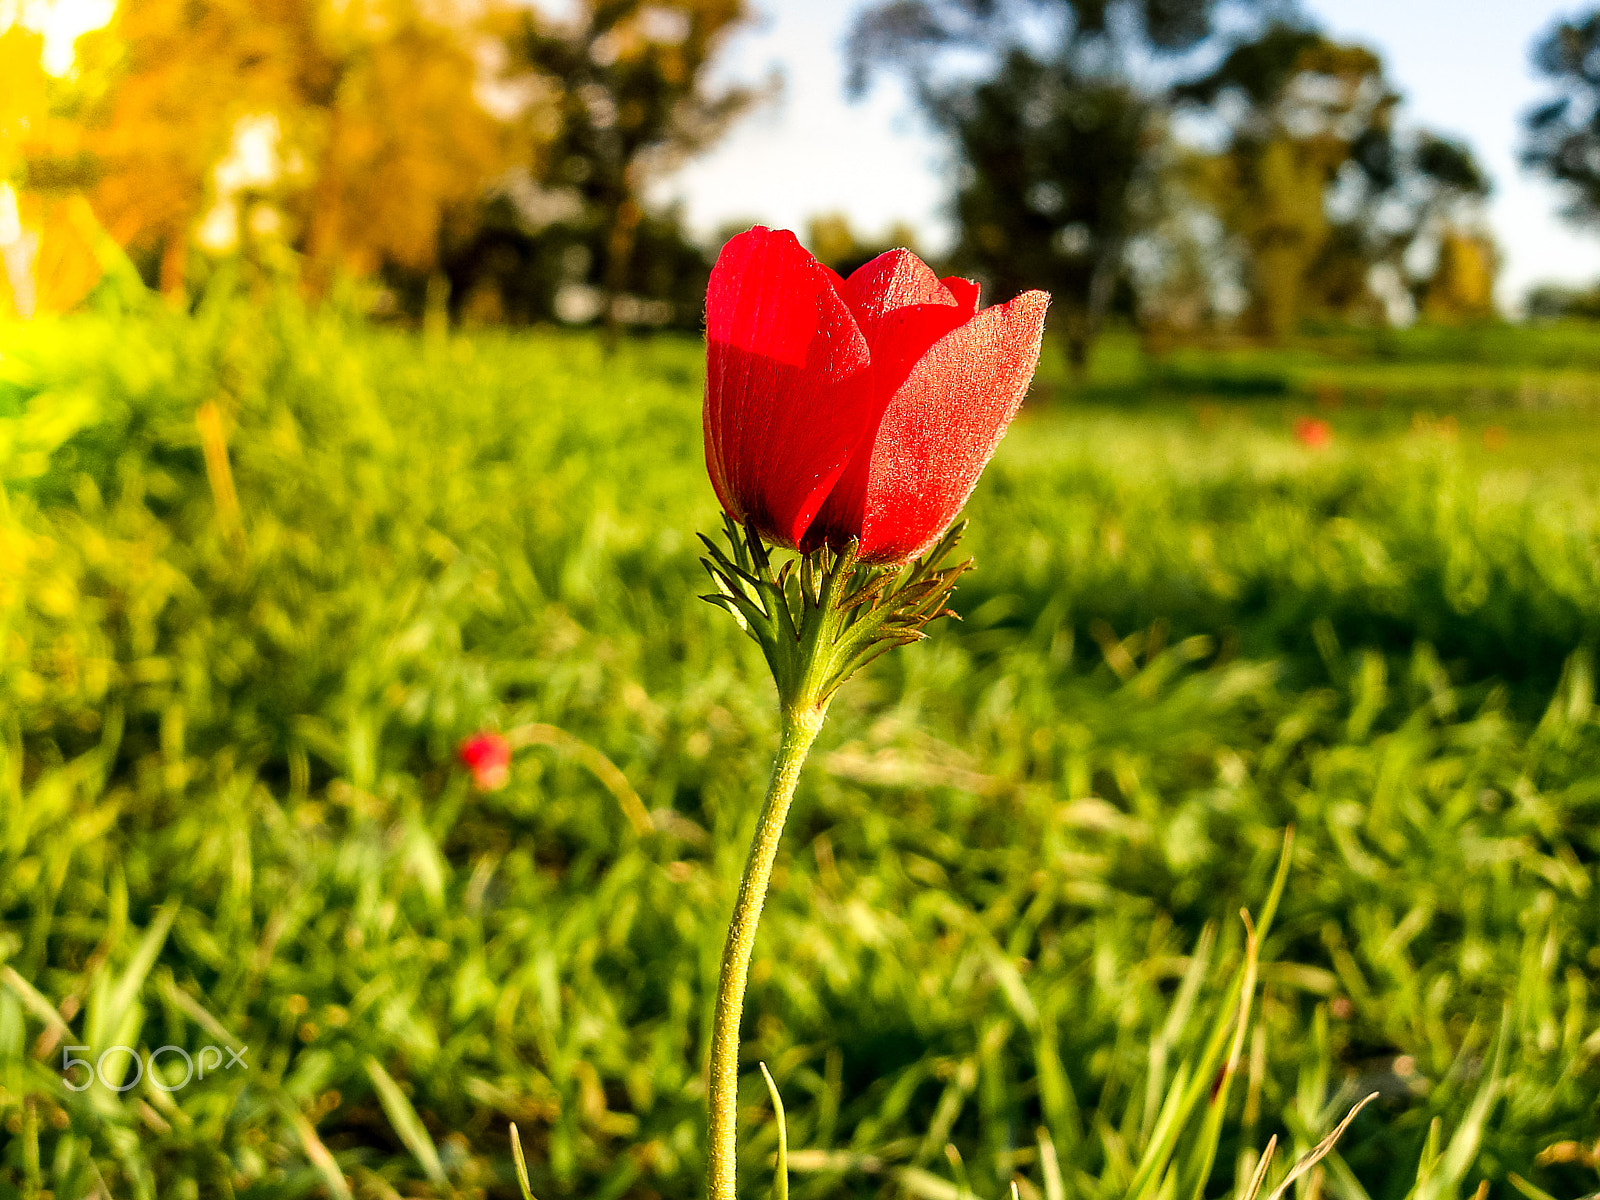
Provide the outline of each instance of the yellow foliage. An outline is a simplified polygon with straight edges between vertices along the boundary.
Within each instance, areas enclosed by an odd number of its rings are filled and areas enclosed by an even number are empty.
[[[29,646],[14,627],[24,615],[25,589],[35,548],[34,541],[12,518],[4,490],[0,485],[0,562],[6,562],[8,569],[0,573],[0,685],[7,685],[7,692],[13,694],[19,678],[26,670]]]
[[[813,217],[809,223],[808,240],[812,253],[823,262],[830,263],[842,261],[854,254],[857,243],[855,234],[843,213],[834,212]]]
[[[89,146],[98,159],[99,179],[92,192],[93,206],[114,238],[129,249],[161,253],[160,286],[168,294],[182,291],[190,239],[209,197],[212,171],[230,147],[237,118],[284,102],[304,53],[305,6],[297,0],[123,0],[111,25],[82,39],[79,53],[112,78],[106,96],[95,112],[87,113]]]
[[[475,67],[460,30],[426,17],[412,0],[122,0],[112,26],[83,40],[81,53],[110,79],[102,102],[84,114],[100,175],[91,195],[95,208],[117,241],[133,250],[160,254],[162,291],[182,292],[189,246],[203,217],[216,206],[266,205],[285,240],[307,252],[315,277],[326,280],[338,265],[367,272],[387,260],[418,268],[432,264],[443,212],[475,195],[504,164],[499,124],[477,103]],[[231,185],[217,175],[245,123],[265,120],[278,132],[269,179]]]
[[[105,273],[96,245],[101,232],[82,195],[23,194],[17,204],[23,238],[22,247],[0,246],[0,256],[6,257],[5,270],[0,270],[0,317],[29,317],[39,314],[66,312],[81,302]]]
[[[1397,98],[1382,85],[1381,62],[1366,48],[1323,42],[1302,51],[1289,82],[1261,113],[1259,125],[1224,151],[1193,164],[1198,191],[1213,203],[1225,226],[1246,245],[1251,271],[1252,319],[1258,331],[1276,340],[1289,334],[1307,307],[1311,272],[1329,243],[1331,228],[1325,204],[1329,186],[1350,155],[1352,132],[1364,126],[1383,126]]]
[[[337,265],[364,274],[387,260],[412,269],[426,269],[435,259],[441,222],[448,209],[472,200],[505,163],[506,139],[501,125],[474,100],[475,64],[463,44],[446,29],[393,4],[394,18],[381,37],[365,42],[350,36],[341,60],[334,63],[335,87],[328,103],[301,109],[313,142],[318,144],[316,183],[306,192],[306,251],[320,275]]]
[[[1451,229],[1440,240],[1438,264],[1427,286],[1423,308],[1428,317],[1439,320],[1485,317],[1494,313],[1493,293],[1499,258],[1492,243],[1486,236]]]
[[[71,191],[86,177],[82,126],[69,113],[71,97],[63,83],[49,75],[42,62],[44,42],[40,35],[17,24],[0,31],[0,182],[51,192]]]
[[[8,318],[63,311],[81,302],[103,273],[94,242],[99,230],[82,200],[70,190],[70,178],[81,142],[81,128],[52,111],[52,98],[57,89],[42,65],[43,38],[37,33],[15,24],[0,32],[0,317]]]
[[[0,182],[19,175],[29,151],[36,148],[47,127],[47,76],[42,65],[43,40],[40,35],[19,25],[13,25],[0,32]]]
[[[1228,222],[1252,249],[1256,316],[1262,332],[1278,339],[1290,332],[1299,313],[1305,273],[1328,237],[1328,223],[1324,200],[1328,174],[1319,143],[1278,136],[1248,155],[1233,153],[1221,165],[1223,208]]]

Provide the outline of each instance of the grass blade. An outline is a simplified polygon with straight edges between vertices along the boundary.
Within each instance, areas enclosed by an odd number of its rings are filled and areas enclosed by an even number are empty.
[[[523,1200],[535,1200],[530,1183],[525,1158],[516,1124],[512,1122],[509,1127],[515,1173]]]
[[[1254,1200],[1263,1184],[1276,1151],[1277,1138],[1274,1134],[1269,1140],[1266,1147],[1247,1187],[1240,1200]]]
[[[374,1057],[368,1056],[365,1061],[365,1067],[377,1093],[381,1105],[397,1135],[416,1159],[430,1182],[439,1187],[449,1186],[434,1143],[413,1106],[395,1081]]]
[[[774,1200],[788,1200],[788,1156],[785,1113],[780,1095],[773,1079],[765,1063],[761,1062],[759,1066],[772,1100],[778,1128],[778,1143],[774,1173],[773,1194]]]
[[[1373,1092],[1355,1104],[1339,1125],[1324,1138],[1316,1147],[1296,1164],[1270,1195],[1269,1200],[1280,1200],[1289,1187],[1299,1178],[1314,1167],[1334,1149],[1342,1135],[1366,1105],[1378,1097],[1378,1093]]]
[[[331,1196],[336,1200],[353,1200],[353,1196],[341,1170],[333,1155],[319,1137],[309,1120],[287,1096],[280,1096],[280,1106],[299,1139],[308,1159],[322,1178]]]

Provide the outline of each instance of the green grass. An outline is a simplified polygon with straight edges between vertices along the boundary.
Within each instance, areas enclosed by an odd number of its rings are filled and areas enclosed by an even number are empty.
[[[1462,326],[1418,326],[1407,329],[1330,329],[1310,332],[1283,346],[1262,346],[1239,339],[1174,347],[1153,354],[1130,329],[1114,328],[1097,342],[1086,385],[1069,382],[1064,357],[1046,354],[1035,393],[1115,406],[1168,408],[1175,403],[1215,410],[1241,404],[1254,408],[1314,409],[1358,428],[1396,430],[1419,414],[1458,421],[1463,432],[1497,427],[1508,432],[1538,433],[1591,420],[1600,405],[1600,325],[1574,322],[1532,327],[1498,323]]]
[[[190,319],[149,311],[0,329],[0,1197],[517,1196],[506,1126],[516,1120],[541,1200],[698,1196],[703,1165],[703,1059],[721,934],[777,732],[760,651],[707,604],[693,534],[716,527],[699,451],[699,347],[688,340],[625,344],[609,363],[591,338],[545,334],[420,340],[301,311],[217,302]],[[1600,769],[1591,649],[1600,633],[1600,441],[1581,406],[1489,416],[1412,406],[1405,389],[1333,411],[1334,446],[1316,454],[1288,433],[1314,396],[1128,386],[1040,404],[1016,425],[969,508],[977,567],[956,596],[964,621],[877,663],[841,693],[801,786],[757,950],[747,1011],[745,1192],[768,1188],[777,1134],[758,1059],[782,1091],[793,1196],[1000,1197],[1014,1178],[1025,1200],[1241,1195],[1267,1138],[1306,1151],[1367,1091],[1380,1093],[1298,1195],[1378,1200],[1512,1192],[1511,1175],[1560,1198],[1593,1193],[1600,1043]],[[247,1063],[178,1088],[66,1089],[62,1048],[249,1046]],[[1201,1053],[1227,1021],[1246,947],[1240,908],[1262,909],[1288,825],[1297,837],[1235,1083],[1210,1113]],[[457,740],[478,727],[532,727],[506,791],[476,795],[451,760]],[[209,400],[221,411],[238,510],[205,459],[196,411]],[[640,837],[595,751],[620,769],[656,826]],[[1189,1093],[1199,1105],[1186,1123],[1161,1119],[1163,1098]],[[1478,436],[1491,419],[1507,430],[1495,451]]]

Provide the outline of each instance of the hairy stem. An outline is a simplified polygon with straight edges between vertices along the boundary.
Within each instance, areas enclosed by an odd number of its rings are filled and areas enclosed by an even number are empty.
[[[739,1033],[751,953],[784,823],[804,761],[822,724],[826,708],[825,704],[783,709],[782,734],[770,783],[742,876],[721,962],[712,1037],[710,1073],[709,1200],[736,1200],[736,1134]]]

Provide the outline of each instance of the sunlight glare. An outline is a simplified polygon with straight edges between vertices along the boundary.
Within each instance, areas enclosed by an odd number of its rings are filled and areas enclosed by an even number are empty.
[[[74,60],[74,45],[78,37],[109,22],[115,10],[115,0],[0,0],[0,31],[13,24],[20,24],[44,35],[43,65],[52,75],[61,76],[70,71]]]

